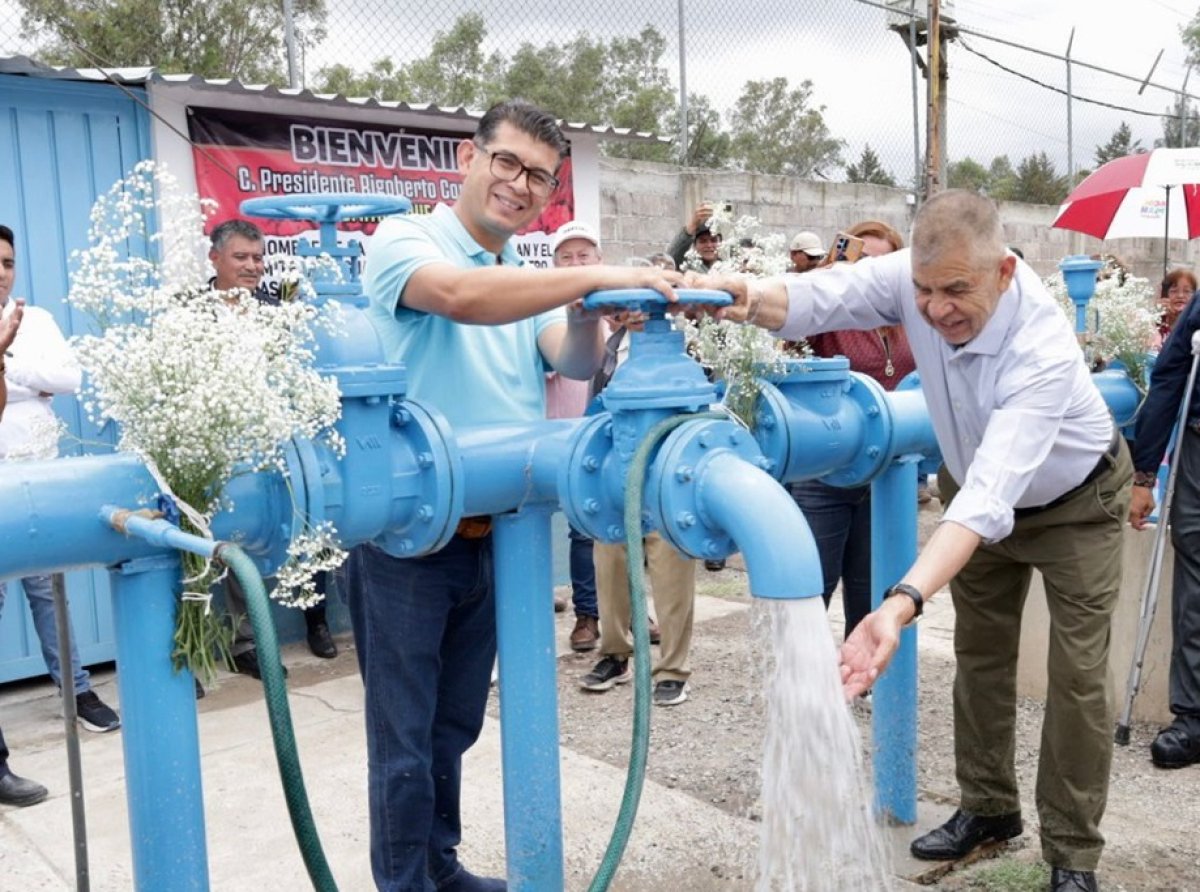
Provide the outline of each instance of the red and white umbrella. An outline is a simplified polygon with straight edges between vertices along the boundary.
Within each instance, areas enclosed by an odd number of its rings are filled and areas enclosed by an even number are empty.
[[[1164,149],[1119,158],[1102,165],[1079,184],[1065,200],[1052,226],[1088,234],[1101,239],[1147,237],[1189,240],[1200,236],[1200,148]]]

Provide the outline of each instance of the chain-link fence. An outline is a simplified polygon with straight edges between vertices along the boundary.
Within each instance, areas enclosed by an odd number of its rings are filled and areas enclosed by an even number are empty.
[[[422,4],[398,4],[390,0],[325,0],[323,22],[310,15],[318,0],[287,0],[296,11],[299,78],[308,88],[477,107],[504,89],[521,88],[569,119],[655,130],[676,140],[657,157],[700,167],[732,166],[835,180],[867,180],[907,186],[924,182],[927,91],[923,32],[926,0],[812,0],[803,4],[768,0],[739,7],[719,0],[613,0],[585,5],[546,0],[431,0]],[[1146,87],[1139,89],[1159,47],[1130,45],[1114,56],[1096,38],[1114,25],[1088,15],[1077,24],[1070,69],[1065,61],[1073,23],[1036,17],[984,0],[941,0],[950,25],[945,46],[947,112],[942,183],[980,187],[1000,197],[1056,203],[1066,191],[1068,172],[1093,168],[1097,150],[1128,124],[1128,148],[1151,148],[1164,134],[1162,116],[1177,100],[1165,87],[1183,89],[1189,71],[1179,31],[1189,18],[1179,3],[1147,6],[1164,19],[1159,46],[1166,49]],[[27,8],[70,10],[72,0],[0,0],[0,53],[49,57],[47,49],[56,42],[80,51],[70,59],[117,65],[163,63],[160,59],[105,58],[105,34],[84,42],[63,27],[39,31],[28,26]],[[201,71],[209,76],[262,74],[286,79],[281,0],[212,0],[200,5],[212,22],[227,20],[213,8],[226,4],[253,16],[259,2],[271,28],[267,64],[230,71]],[[688,93],[687,156],[680,126],[681,79]],[[921,19],[915,52],[910,49],[909,8]],[[1183,135],[1200,136],[1195,110]],[[800,163],[811,147],[816,161]]]

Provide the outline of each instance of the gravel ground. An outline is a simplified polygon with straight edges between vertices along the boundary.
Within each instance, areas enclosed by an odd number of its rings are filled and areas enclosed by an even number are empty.
[[[745,574],[736,559],[720,573],[700,571],[700,597],[736,602],[743,608],[697,623],[693,641],[691,699],[677,707],[653,709],[648,778],[736,817],[757,820],[763,720],[759,655],[753,652]],[[1200,767],[1165,772],[1152,767],[1147,752],[1156,728],[1135,725],[1131,746],[1116,748],[1108,808],[1102,828],[1109,840],[1099,873],[1104,890],[1200,890]],[[1027,832],[989,858],[936,877],[908,877],[947,890],[1044,890],[1046,882],[1036,834],[1036,810],[1033,797],[1042,709],[1039,702],[1024,699],[1019,705],[1017,758]],[[958,801],[954,775],[950,683],[954,663],[946,632],[931,625],[922,635],[920,659],[920,724],[919,789],[920,799],[945,811]],[[619,767],[627,765],[633,698],[632,684],[598,695],[580,691],[577,681],[598,658],[593,654],[562,656],[558,662],[562,746]],[[736,854],[730,854],[729,840],[695,840],[693,849],[704,889],[751,889],[755,843],[748,833]],[[624,869],[616,888],[683,888],[673,883],[631,881],[637,870]],[[866,709],[855,707],[865,748],[870,744],[870,718]],[[948,594],[930,605],[940,605],[943,627],[953,626]],[[836,601],[830,614],[833,633],[840,638],[840,607]],[[559,617],[559,635],[570,633],[570,612]],[[922,525],[928,531],[937,513],[922,510]],[[688,870],[688,888],[697,889],[694,870]],[[907,873],[912,865],[895,865],[898,872]]]

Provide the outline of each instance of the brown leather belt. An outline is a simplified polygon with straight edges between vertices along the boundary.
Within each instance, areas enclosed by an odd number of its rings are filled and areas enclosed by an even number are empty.
[[[1014,509],[1014,517],[1018,519],[1030,516],[1049,509],[1059,506],[1074,496],[1085,487],[1092,483],[1113,466],[1119,455],[1122,437],[1120,431],[1116,428],[1108,449],[1100,457],[1096,465],[1080,484],[1046,504],[1032,507]]]
[[[455,534],[465,539],[480,539],[492,534],[492,520],[490,516],[474,516],[461,518]]]

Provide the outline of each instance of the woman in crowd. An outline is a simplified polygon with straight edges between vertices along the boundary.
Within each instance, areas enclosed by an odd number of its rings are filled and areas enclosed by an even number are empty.
[[[1157,341],[1152,348],[1158,350],[1190,302],[1198,287],[1197,279],[1190,269],[1178,268],[1168,273],[1161,283],[1160,304],[1163,310],[1163,315],[1160,321]]]

